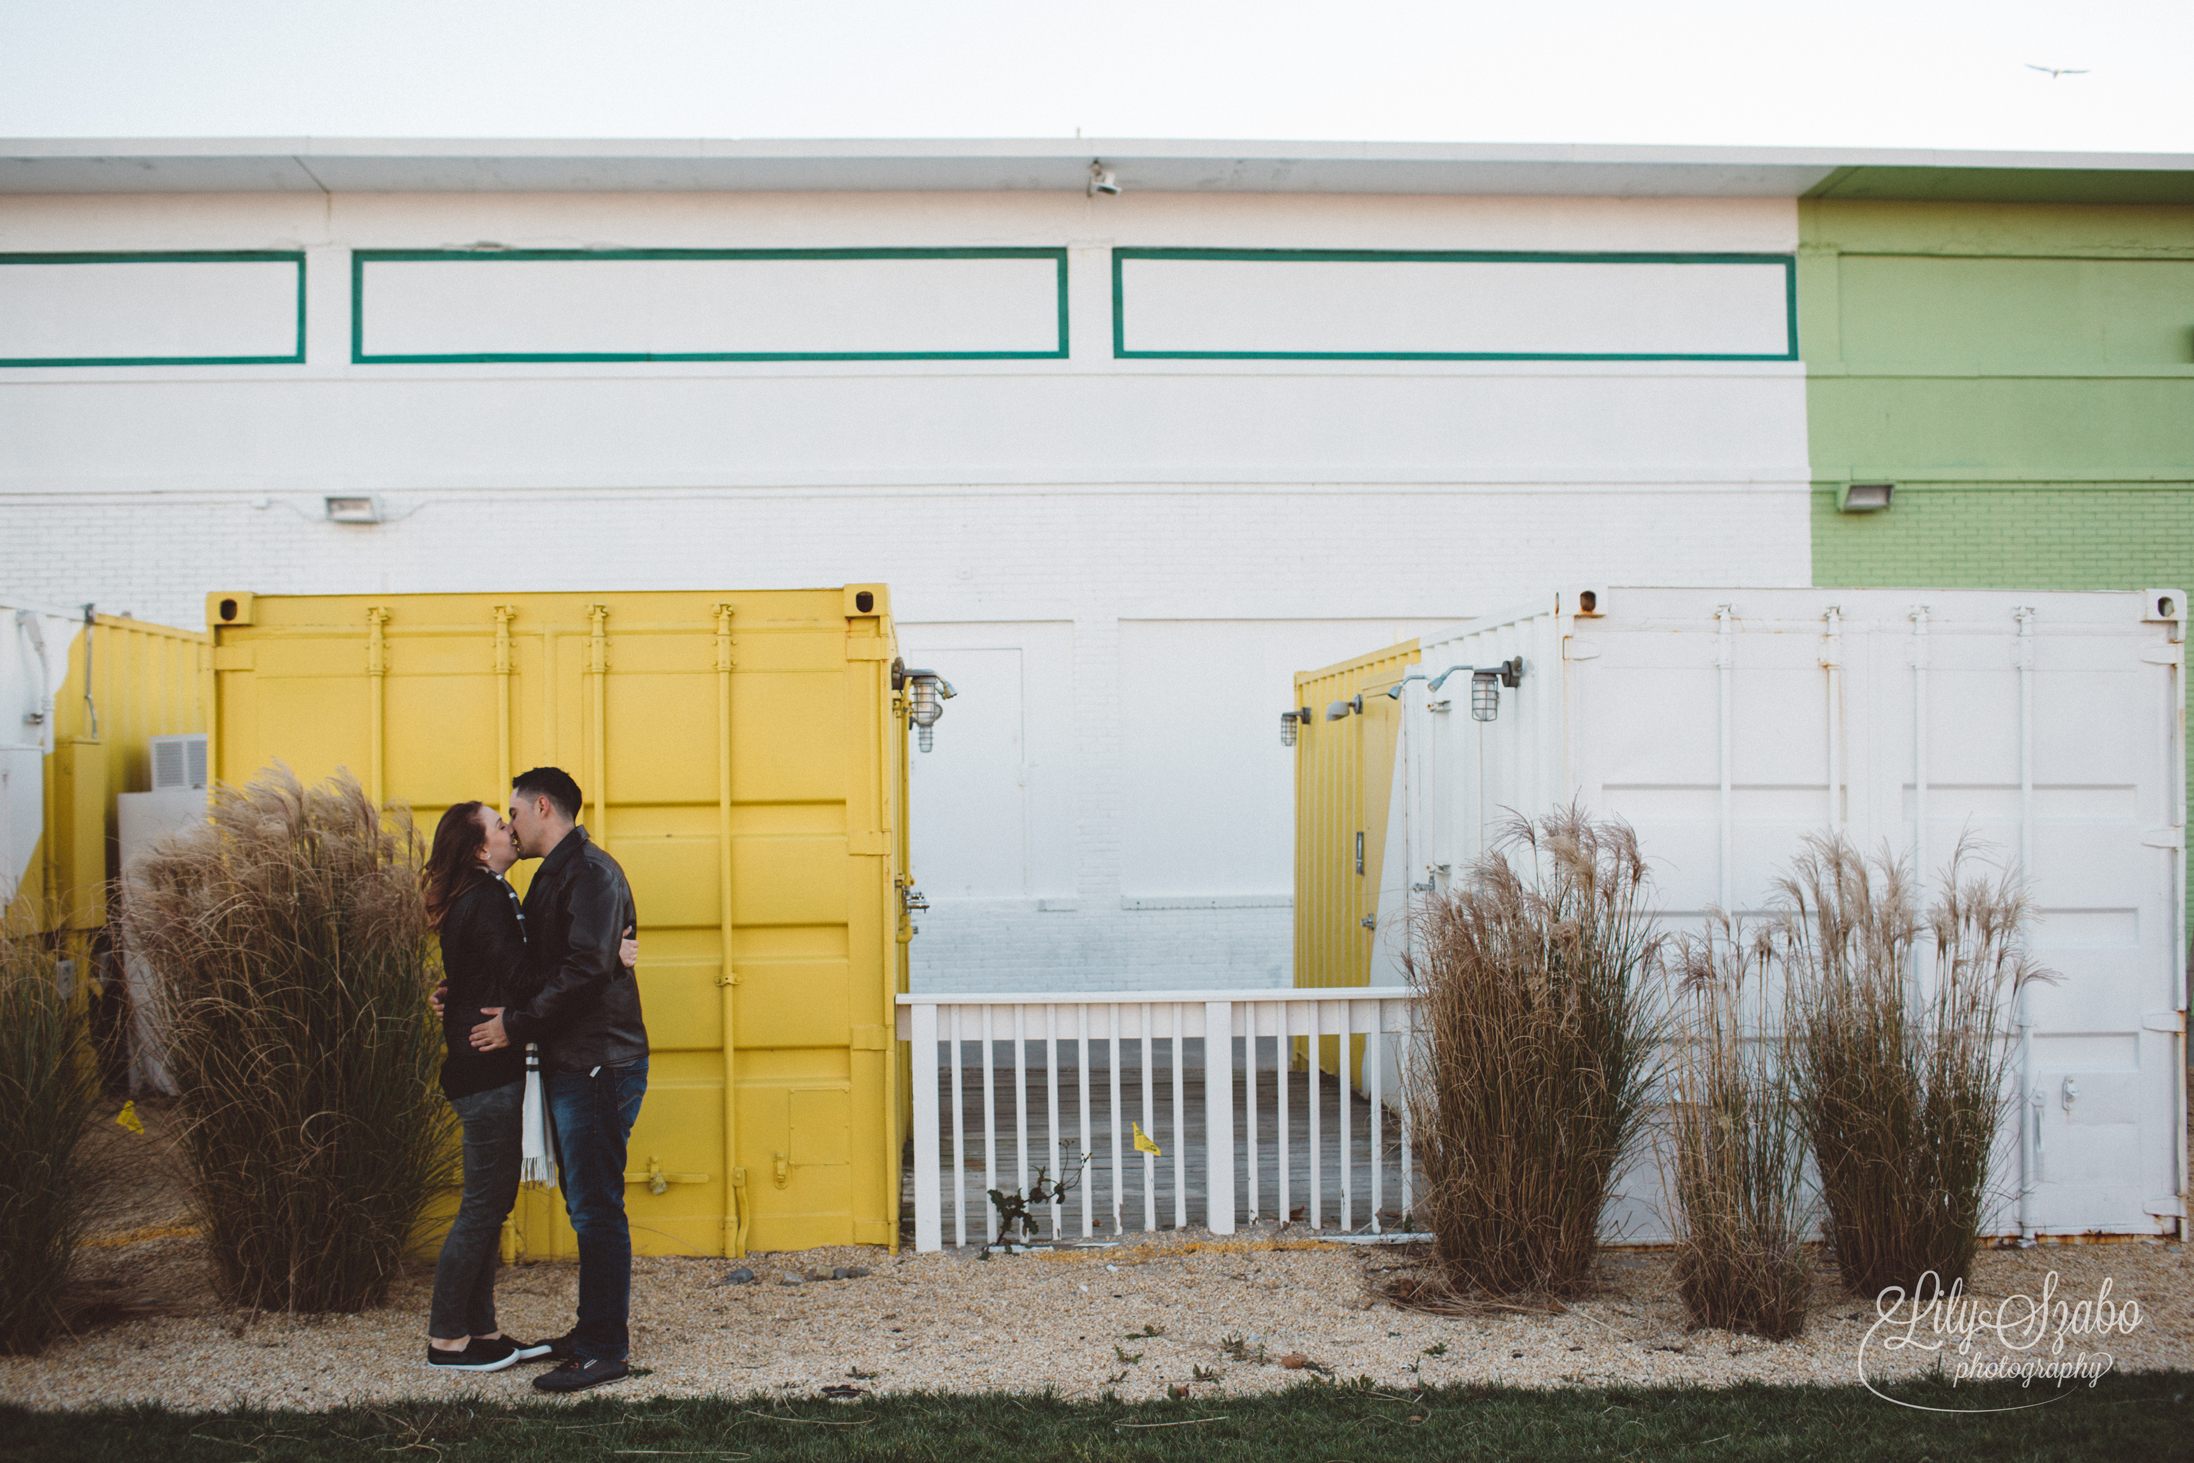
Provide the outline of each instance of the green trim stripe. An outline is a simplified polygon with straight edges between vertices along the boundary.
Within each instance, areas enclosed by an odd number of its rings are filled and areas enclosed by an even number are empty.
[[[290,262],[296,266],[296,331],[294,352],[286,355],[198,356],[38,357],[0,357],[0,368],[66,368],[77,367],[302,364],[306,358],[306,302],[305,255],[298,251],[148,251],[128,252],[0,253],[0,267],[66,264]]]
[[[357,364],[412,364],[704,362],[1064,359],[1069,354],[1067,255],[1065,248],[877,248],[865,249],[376,250],[352,252],[352,363]],[[470,262],[660,260],[683,261],[836,261],[908,259],[1050,259],[1056,263],[1057,348],[1037,351],[718,352],[562,352],[368,353],[365,348],[366,268],[377,262]]]
[[[1303,360],[1606,361],[1792,361],[1799,359],[1796,261],[1794,256],[1772,254],[1511,252],[1507,251],[1396,251],[1121,248],[1112,251],[1113,355],[1119,359]],[[1123,264],[1130,259],[1254,262],[1736,264],[1781,266],[1785,274],[1786,348],[1782,353],[1669,353],[1301,351],[1195,351],[1129,350],[1126,346]]]

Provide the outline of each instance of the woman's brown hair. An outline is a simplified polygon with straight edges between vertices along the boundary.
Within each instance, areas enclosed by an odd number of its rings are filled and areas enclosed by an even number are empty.
[[[454,805],[445,812],[436,828],[423,878],[426,908],[430,925],[438,929],[449,907],[487,874],[478,857],[488,834],[478,815],[487,809],[483,801],[473,800]]]

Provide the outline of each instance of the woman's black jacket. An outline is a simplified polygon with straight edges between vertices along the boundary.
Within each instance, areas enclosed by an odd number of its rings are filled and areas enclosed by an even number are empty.
[[[444,1093],[454,1099],[524,1080],[524,1048],[517,1044],[492,1052],[476,1052],[469,1039],[472,1028],[487,1019],[481,1008],[521,1004],[533,993],[520,989],[525,967],[526,940],[520,906],[514,891],[501,877],[490,874],[477,878],[445,911],[439,934],[447,985],[443,1022],[447,1053],[440,1077]]]

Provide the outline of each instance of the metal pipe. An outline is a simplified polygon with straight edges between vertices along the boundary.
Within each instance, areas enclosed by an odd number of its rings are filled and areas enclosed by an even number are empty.
[[[2017,676],[2020,791],[2019,809],[2020,829],[2019,865],[2022,881],[2031,889],[2033,878],[2033,711],[2032,678],[2034,647],[2032,637],[2033,608],[2021,605],[2013,610],[2016,626],[2012,655]],[[2027,1096],[2032,1090],[2032,1020],[2029,991],[2023,984],[2017,992],[2015,1022],[2018,1030],[2017,1067],[2020,1125],[2021,1176],[2017,1212],[2021,1244],[2032,1245],[2036,1230],[2034,1215],[2037,1186],[2036,1147],[2038,1112]]]
[[[1716,609],[1717,633],[1715,656],[1718,678],[1719,797],[1718,806],[1719,842],[1719,903],[1722,910],[1731,911],[1733,898],[1732,843],[1733,795],[1732,696],[1733,640],[1733,607],[1724,603]]]
[[[726,1258],[743,1258],[748,1221],[745,1168],[739,1165],[736,1084],[736,973],[734,963],[732,753],[732,674],[735,664],[732,633],[733,607],[727,602],[715,606],[715,666],[718,682],[719,863],[720,939],[721,966],[719,980],[722,1058],[722,1107],[724,1170],[727,1176],[723,1239]]]
[[[384,804],[385,743],[385,681],[387,666],[385,628],[390,612],[384,607],[368,607],[366,612],[369,628],[367,669],[370,687],[370,796],[377,811]]]

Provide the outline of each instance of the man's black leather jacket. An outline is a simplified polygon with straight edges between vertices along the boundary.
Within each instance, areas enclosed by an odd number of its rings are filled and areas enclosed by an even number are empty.
[[[544,859],[524,898],[529,986],[538,992],[522,1007],[504,1012],[505,1033],[514,1045],[532,1041],[541,1045],[545,1069],[578,1072],[646,1057],[649,1049],[636,982],[618,958],[623,931],[637,928],[635,905],[621,867],[577,826]]]

